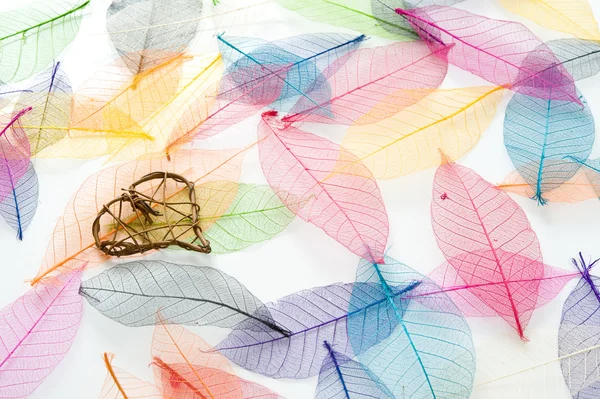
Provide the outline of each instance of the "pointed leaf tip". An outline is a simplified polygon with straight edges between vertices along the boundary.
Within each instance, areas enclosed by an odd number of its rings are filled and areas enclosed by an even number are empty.
[[[438,148],[438,151],[440,154],[441,161],[440,166],[443,166],[448,164],[452,162],[444,152],[441,148]]]

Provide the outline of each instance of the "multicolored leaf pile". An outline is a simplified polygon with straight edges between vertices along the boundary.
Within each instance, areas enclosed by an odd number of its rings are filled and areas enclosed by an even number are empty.
[[[504,15],[487,3],[474,5],[458,0],[281,0],[252,3],[233,0],[113,0],[103,8],[89,1],[43,0],[0,12],[0,214],[23,244],[49,233],[47,249],[29,290],[0,310],[0,398],[27,398],[68,354],[83,316],[82,298],[114,328],[141,336],[154,326],[150,357],[129,363],[150,364],[155,379],[149,383],[113,365],[114,355],[103,353],[107,374],[99,397],[109,399],[281,399],[288,380],[316,377],[315,399],[432,399],[482,397],[481,385],[495,398],[530,392],[547,397],[532,378],[524,391],[502,381],[554,363],[573,399],[597,397],[600,389],[599,290],[592,263],[580,255],[572,271],[546,264],[574,242],[583,247],[593,226],[557,225],[550,213],[600,196],[600,160],[594,152],[596,97],[592,89],[600,69],[600,36],[595,3],[584,0],[499,0]],[[504,324],[516,331],[509,346],[522,348],[542,325],[556,341],[538,348],[558,348],[558,357],[535,367],[486,380],[482,376],[497,360],[491,348],[474,349],[483,331],[492,343]],[[106,240],[161,241],[171,233],[181,246],[137,253],[134,261],[118,262],[102,250]],[[84,163],[107,162],[71,193],[67,181]],[[430,224],[410,225],[424,215],[411,201],[431,186]],[[355,265],[334,251],[359,259],[353,282],[332,276],[332,260],[353,273]],[[269,268],[275,263],[285,276],[301,266],[303,279],[290,290]],[[559,328],[548,322],[564,287],[571,284]],[[15,260],[23,247],[10,244],[5,277],[27,269]],[[72,195],[58,221],[47,212],[61,197]],[[229,361],[265,378],[259,383],[238,376]],[[139,180],[155,171],[183,176],[183,180]],[[390,247],[415,264],[415,270],[389,256]],[[538,202],[522,206],[507,193],[530,197]],[[200,241],[208,254],[180,251]],[[507,175],[509,160],[515,168],[498,186],[485,180]],[[550,238],[565,228],[573,242]],[[198,327],[212,345],[182,326]],[[80,370],[73,353],[66,369]],[[332,253],[316,253],[315,239]],[[499,319],[500,324],[477,322],[483,317]],[[592,224],[596,213],[581,207]],[[317,283],[311,278],[328,276],[334,280]],[[507,341],[503,337],[495,348],[500,354]],[[310,276],[304,269],[323,271],[322,276]],[[272,391],[267,378],[281,379]],[[300,258],[322,265],[299,265]],[[64,180],[49,192],[47,183]],[[69,158],[70,171],[57,158]],[[295,259],[296,248],[308,256]],[[39,201],[46,212],[36,216]],[[88,276],[101,263],[104,270]]]

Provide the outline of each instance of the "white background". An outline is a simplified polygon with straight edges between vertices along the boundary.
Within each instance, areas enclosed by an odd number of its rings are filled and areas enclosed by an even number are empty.
[[[150,257],[178,262],[213,266],[236,277],[261,299],[267,301],[307,288],[339,282],[353,282],[358,258],[314,226],[295,219],[285,232],[272,240],[235,254],[209,256],[187,253],[159,252]],[[152,375],[149,368],[152,327],[128,328],[105,318],[85,303],[83,321],[70,353],[31,397],[71,399],[93,398],[99,395],[105,374],[101,353],[111,352],[117,355],[114,364],[151,381]],[[0,279],[0,306],[5,306],[27,291],[30,286],[24,281],[36,275],[55,224],[70,197],[86,177],[103,167],[103,161],[36,160],[35,165],[40,181],[40,198],[37,213],[22,242],[17,241],[12,230],[0,220],[0,247],[2,275]],[[474,385],[557,358],[556,339],[563,302],[573,286],[572,281],[555,300],[535,312],[526,333],[531,342],[522,343],[513,329],[499,319],[468,319],[477,349],[477,377]],[[389,255],[426,274],[445,260],[436,245],[431,226],[429,210],[434,169],[379,183],[390,220]],[[550,204],[541,208],[531,199],[513,196],[523,208],[539,238],[546,263],[567,269],[572,268],[569,259],[581,251],[587,256],[600,257],[599,239],[600,201],[594,200],[573,204]],[[75,90],[91,75],[92,71],[116,56],[105,31],[105,12],[111,0],[92,0],[75,41],[62,55],[63,64]],[[308,32],[346,31],[328,25],[310,22],[272,2],[256,1],[262,5],[231,14],[219,27],[219,32],[275,39]],[[569,398],[558,363],[554,362],[494,383],[474,388],[474,398]],[[475,149],[458,162],[474,169],[488,181],[500,182],[513,168],[503,145],[502,128],[505,107],[510,97],[507,93],[492,123]],[[260,382],[289,399],[304,399],[313,397],[317,379],[295,380],[272,380],[235,367],[241,377]],[[567,35],[544,29],[503,9],[496,0],[468,0],[456,6],[493,18],[517,20],[524,23],[545,41]],[[199,145],[206,148],[236,148],[255,141],[258,115]],[[600,119],[600,76],[577,83],[578,87],[587,99],[594,115]],[[208,53],[216,50],[215,29],[206,21],[200,21],[201,32],[191,50],[195,53]],[[465,87],[487,84],[476,77],[452,67],[443,87]],[[255,148],[246,157],[242,178],[244,182],[264,182]],[[340,142],[345,129],[311,125],[310,131]],[[239,8],[249,3],[244,1],[222,0],[222,5],[215,9],[209,0],[204,4],[205,16],[220,10]],[[217,343],[227,331],[218,329],[196,328],[210,343]],[[21,6],[12,0],[0,0],[2,8]],[[366,45],[373,46],[387,43],[384,39],[370,38]],[[600,18],[600,1],[590,0],[594,5],[597,17]],[[600,157],[600,144],[596,143],[591,157]],[[86,272],[85,279],[97,273],[102,267]]]

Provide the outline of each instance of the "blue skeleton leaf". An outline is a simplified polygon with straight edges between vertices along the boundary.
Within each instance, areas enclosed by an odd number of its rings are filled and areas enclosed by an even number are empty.
[[[280,95],[270,106],[281,111],[288,111],[299,97],[305,97],[312,106],[325,103],[330,98],[330,89],[322,73],[327,69],[331,74],[333,65],[339,66],[347,55],[357,48],[364,39],[364,35],[357,36],[331,33],[325,34],[300,35],[285,39],[271,42],[254,38],[236,37],[226,38],[222,35],[218,35],[219,48],[227,67],[224,80],[219,91],[219,97],[241,101],[250,102],[263,100],[265,96],[258,88],[263,85],[273,85],[275,79],[283,82]]]
[[[358,291],[353,292],[349,310],[348,331],[350,341],[360,363],[378,377],[396,397],[411,397],[439,399],[444,398],[468,398],[471,392],[475,369],[475,355],[470,330],[463,316],[447,295],[429,279],[386,255],[384,264],[373,264],[363,259],[358,265],[356,283],[378,285],[377,296],[369,300],[381,300],[388,306],[380,308],[379,314],[387,316],[377,319],[378,314],[371,312],[370,319],[361,314],[352,314],[356,305],[365,301],[364,294]],[[420,283],[404,296],[394,298],[394,294],[398,288],[416,280]],[[381,328],[393,331],[377,342],[371,340]]]
[[[11,193],[4,198],[0,205],[0,214],[5,220],[16,232],[19,240],[23,240],[23,233],[27,228],[32,220],[37,208],[39,187],[37,175],[32,163],[30,162],[25,172],[18,180],[12,189]]]
[[[544,193],[552,190],[569,180],[581,166],[566,158],[569,156],[582,160],[587,159],[593,146],[595,134],[594,119],[585,99],[580,93],[579,97],[584,107],[572,101],[548,100],[516,93],[508,104],[504,124],[504,141],[508,154],[519,173],[535,192],[534,197],[541,205],[545,204]]]

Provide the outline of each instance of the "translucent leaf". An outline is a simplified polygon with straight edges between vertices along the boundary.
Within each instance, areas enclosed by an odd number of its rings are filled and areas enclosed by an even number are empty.
[[[198,336],[180,326],[160,324],[155,329],[152,345],[153,366],[155,378],[161,389],[165,398],[174,399],[193,399],[208,398],[231,399],[282,399],[281,396],[258,384],[237,377],[227,359],[216,351]]]
[[[350,153],[331,141],[300,130],[288,124],[276,120],[273,112],[265,112],[258,128],[259,144],[259,153],[262,169],[269,184],[287,207],[303,219],[314,224],[354,253],[378,263],[383,255],[388,236],[388,220],[383,201],[376,182],[370,172]]]
[[[237,195],[227,210],[212,221],[212,226],[205,231],[205,235],[210,242],[213,253],[227,253],[241,250],[255,244],[271,239],[286,228],[295,216],[281,201],[277,195],[267,186],[240,183],[237,189]],[[200,215],[201,220],[208,219]],[[301,202],[296,206],[302,206]]]
[[[60,67],[60,63],[56,63],[51,68],[44,71],[36,78],[36,83],[29,87],[28,92],[22,93],[16,101],[23,106],[31,106],[33,109],[22,117],[21,121],[30,143],[32,157],[45,148],[55,143],[65,137],[67,130],[52,129],[53,126],[69,126],[72,94],[70,81]]]
[[[161,53],[164,57],[161,63],[149,69],[134,75],[123,65],[120,58],[100,67],[82,86],[75,94],[70,127],[72,131],[81,128],[101,128],[103,124],[110,124],[110,120],[113,113],[120,112],[128,116],[134,121],[141,124],[175,94],[182,78],[184,66],[189,66],[193,58],[178,54],[169,54]],[[129,126],[121,126],[125,129]]]
[[[433,50],[443,47],[450,47],[447,56],[447,62],[481,77],[497,85],[509,88],[520,93],[544,99],[552,99],[579,102],[574,83],[572,78],[547,46],[525,26],[516,22],[497,20],[478,15],[454,7],[432,6],[408,10],[395,10],[410,21],[414,28]]]
[[[240,324],[216,347],[220,352],[234,362],[249,370],[276,378],[305,378],[318,374],[325,359],[330,357],[329,351],[324,344],[326,342],[339,353],[351,358],[359,351],[365,350],[389,336],[398,324],[398,318],[389,302],[400,303],[419,283],[410,281],[394,289],[390,297],[382,297],[381,285],[359,283],[353,284],[336,284],[304,290],[284,297],[265,305],[277,325],[288,330],[289,334],[283,334],[251,320]],[[348,339],[347,324],[349,317],[368,321],[369,334],[364,334],[360,346],[352,347]],[[351,297],[354,301],[353,308],[349,310]]]
[[[498,315],[497,307],[489,304],[490,300],[486,293],[492,293],[500,287],[504,287],[508,290],[516,292],[531,285],[537,285],[537,300],[535,304],[535,308],[541,307],[554,299],[569,281],[578,276],[578,274],[543,264],[543,276],[534,278],[515,276],[504,280],[476,283],[468,283],[453,266],[450,262],[446,262],[432,271],[429,276],[451,299],[466,317],[494,317]],[[519,259],[519,255],[513,255],[516,259],[515,263],[527,263],[526,259]],[[502,256],[510,255],[501,252]]]
[[[183,52],[193,39],[199,25],[196,19],[201,15],[203,0],[171,0],[167,2],[159,0],[114,0],[107,11],[107,30],[112,41],[127,66],[135,75],[148,70],[164,62],[164,53],[178,53]],[[162,50],[148,52],[147,50]]]
[[[37,286],[0,311],[0,398],[26,398],[34,391],[63,359],[69,350],[78,330],[82,314],[82,300],[78,292],[80,280],[80,271],[74,271]]]
[[[393,395],[378,378],[374,375],[365,367],[358,362],[334,351],[329,347],[330,356],[325,359],[319,373],[319,378],[316,390],[315,399],[365,399],[369,398],[378,399],[394,399]]]
[[[569,156],[584,160],[589,156],[594,142],[595,130],[593,117],[585,99],[580,96],[583,107],[570,101],[540,99],[517,93],[511,100],[507,108],[504,124],[504,143],[511,160],[521,176],[535,189],[533,198],[543,205],[546,201],[544,197],[545,192],[555,189],[575,175],[580,165],[567,158]]]
[[[584,258],[580,254],[580,259],[574,261],[578,268],[582,277],[565,302],[562,313],[560,328],[558,334],[558,353],[563,374],[566,383],[573,398],[595,398],[600,388],[600,378],[598,372],[600,368],[599,354],[600,356],[600,293],[599,289],[600,279],[590,275],[590,270],[597,261],[590,263],[585,262]]]
[[[77,34],[83,13],[90,1],[57,0],[50,3],[44,1],[33,3],[22,8],[6,11],[0,14],[0,46],[3,50],[0,54],[0,81],[5,83],[20,81],[34,75],[50,65]]]
[[[193,122],[186,124],[186,132],[177,131],[176,140],[171,140],[170,146],[176,147],[194,138],[199,140],[212,136],[255,114],[264,107],[275,102],[283,107],[283,103],[299,98],[305,98],[309,104],[315,105],[311,91],[316,84],[316,79],[321,76],[322,70],[333,64],[332,68],[340,67],[335,61],[355,49],[365,37],[345,34],[332,33],[325,34],[301,35],[267,43],[263,40],[241,37],[226,37],[219,35],[219,47],[224,59],[230,64],[219,86],[217,98],[208,115],[205,119],[194,118],[193,114],[185,117]],[[319,81],[319,88],[326,86]]]
[[[409,9],[417,7],[423,7],[431,5],[441,5],[450,6],[464,0],[388,0],[384,1],[378,0],[370,0],[373,14],[382,27],[388,31],[399,35],[407,31],[414,32],[409,22],[404,18],[399,16],[395,10],[399,8],[404,9]]]
[[[341,124],[346,125],[373,123],[393,115],[404,108],[413,104],[439,86],[446,76],[447,66],[445,59],[448,48],[443,47],[432,50],[420,41],[408,43],[396,43],[380,47],[360,49],[340,59],[327,68],[315,84],[315,88],[310,93],[310,98],[301,97],[284,118],[283,122],[294,122],[298,121]]]
[[[337,33],[299,35],[271,42],[255,38],[218,36],[219,40],[219,49],[227,65],[227,73],[221,83],[219,94],[221,98],[234,98],[257,78],[253,76],[244,76],[248,70],[252,71],[257,65],[262,65],[264,69],[263,75],[273,75],[273,79],[282,80],[284,84],[278,98],[269,105],[273,108],[287,112],[299,98],[304,98],[313,104],[312,92],[318,84],[323,72],[329,68],[338,68],[343,65],[336,60],[342,59],[355,50],[365,39],[364,35],[357,36]],[[255,90],[246,94],[240,100],[246,103],[253,102],[263,103],[264,94]]]
[[[580,160],[575,159],[573,160],[583,165],[582,169],[596,194],[597,197],[600,197],[600,157],[595,159],[589,159],[584,162]]]
[[[75,94],[70,123],[64,126],[46,126],[47,130],[68,131],[69,135],[54,145],[47,148],[37,156],[44,157],[60,157],[89,158],[107,155],[111,155],[110,161],[130,160],[149,153],[159,152],[164,153],[171,136],[184,126],[178,121],[186,110],[193,114],[196,120],[205,118],[214,99],[214,88],[211,89],[222,73],[222,63],[220,57],[186,57],[181,55],[167,59],[164,63],[133,77],[125,66],[111,63],[86,82],[86,86]]]
[[[124,325],[134,327],[152,325],[162,322],[167,323],[195,325],[212,325],[222,327],[232,327],[245,320],[250,319],[276,331],[283,332],[272,320],[268,312],[256,297],[234,278],[214,268],[202,266],[181,265],[162,261],[141,260],[118,265],[94,277],[82,282],[80,292],[92,306],[104,315]],[[160,319],[156,316],[160,311]]]
[[[30,113],[33,108],[26,108],[14,113],[11,119],[0,134],[0,214],[15,231],[19,240],[23,240],[23,232],[29,225],[36,211],[38,200],[38,181],[36,172],[30,160],[30,144],[21,123],[21,118]]]
[[[152,348],[153,368],[155,380],[166,398],[195,398],[197,394],[192,391],[196,390],[202,395],[209,397],[211,395],[219,397],[225,394],[235,393],[242,394],[239,384],[234,381],[224,381],[220,379],[218,371],[229,374],[234,374],[233,369],[225,357],[212,349],[204,340],[183,327],[178,325],[168,325],[162,322],[156,324],[152,341]],[[160,310],[156,318],[162,319]]]
[[[27,166],[27,170],[21,176],[15,185],[12,191],[0,204],[0,214],[5,220],[16,232],[19,240],[23,240],[23,233],[27,228],[31,222],[37,209],[39,188],[37,175],[31,162]]]
[[[393,20],[389,20],[378,16],[372,11],[368,0],[278,0],[278,3],[287,8],[300,14],[308,19],[333,25],[355,30],[369,35],[378,36],[399,41],[408,40],[414,40],[418,39],[418,35],[411,29]]]
[[[591,199],[596,199],[599,197],[598,186],[591,183],[584,169],[580,168],[570,179],[554,189],[545,193],[544,197],[547,202],[565,202],[572,203],[579,202]],[[519,173],[516,169],[508,175],[501,183],[496,186],[507,192],[514,193],[526,197],[531,198],[535,196],[535,189],[531,187]]]
[[[141,380],[133,375],[119,368],[111,365],[115,355],[104,353],[103,358],[107,370],[107,374],[99,398],[102,399],[164,399],[157,387],[145,381]]]
[[[444,254],[445,258],[467,285],[475,285],[489,283],[506,283],[486,285],[471,290],[476,296],[514,328],[522,339],[525,339],[524,332],[538,301],[540,286],[540,280],[544,275],[544,266],[538,239],[522,209],[507,194],[483,179],[472,170],[463,166],[452,163],[448,163],[439,167],[435,175],[431,206],[432,226],[439,247]],[[523,280],[522,284],[508,285],[509,280]]]
[[[470,330],[463,316],[447,295],[440,291],[438,286],[427,278],[395,260],[386,256],[384,264],[376,265],[364,260],[359,263],[356,279],[357,283],[378,285],[381,289],[377,293],[376,299],[384,301],[393,317],[377,321],[384,325],[388,323],[392,333],[384,339],[364,350],[364,341],[373,334],[373,319],[364,318],[362,314],[353,314],[348,320],[348,335],[360,362],[379,378],[396,397],[435,398],[447,397],[467,399],[470,395],[475,373],[475,354]],[[420,283],[405,297],[401,297],[397,300],[392,300],[394,292],[399,288],[415,282]],[[349,309],[350,314],[364,302],[361,292],[353,293]]]
[[[598,24],[594,17],[592,8],[587,0],[500,0],[500,3],[505,6],[508,10],[531,20],[547,28],[569,33],[578,38],[600,40],[600,32],[598,28]]]
[[[502,88],[476,87],[460,89],[437,89],[420,101],[391,117],[374,124],[350,127],[341,145],[355,154],[372,172],[377,179],[389,179],[408,174],[427,168],[440,165],[442,159],[438,150],[442,150],[448,159],[453,160],[458,159],[475,146],[493,118],[503,93]]]
[[[575,81],[591,77],[600,72],[600,42],[596,41],[577,39],[559,39],[547,42],[548,47],[552,50],[565,69],[569,72]]]

